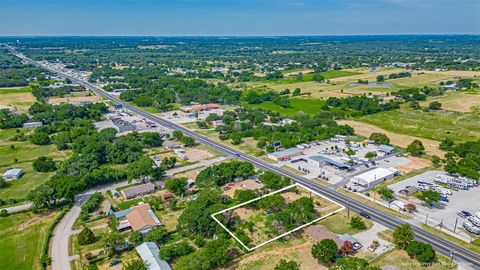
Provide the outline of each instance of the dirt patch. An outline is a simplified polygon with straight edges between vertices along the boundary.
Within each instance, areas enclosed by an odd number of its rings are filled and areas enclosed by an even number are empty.
[[[99,96],[93,95],[91,96],[76,96],[60,98],[59,97],[53,98],[49,98],[48,103],[51,104],[71,103],[75,103],[87,101],[94,102],[102,100],[98,97]]]
[[[191,148],[187,148],[186,150],[185,148],[185,153],[188,158],[188,160],[192,162],[208,159],[214,156],[206,150],[202,149]]]
[[[290,203],[297,200],[298,199],[303,197],[305,197],[300,194],[298,194],[294,192],[284,192],[286,193],[282,193],[281,196],[284,197],[287,203]]]
[[[422,169],[428,167],[430,167],[432,165],[431,161],[417,157],[409,156],[409,158],[410,162],[408,164],[401,166],[396,167],[396,169],[400,171],[403,174],[405,174],[413,171]]]
[[[233,212],[239,216],[241,220],[245,220],[249,219],[253,214],[254,216],[255,211],[250,209],[244,208],[238,208],[233,211]]]
[[[263,270],[270,269],[282,259],[289,260],[293,260],[300,264],[300,269],[304,270],[311,269],[329,269],[317,263],[317,261],[311,256],[311,248],[315,241],[307,237],[307,242],[286,247],[278,247],[268,250],[261,250],[241,260],[235,265],[235,269],[254,269]]]
[[[373,133],[384,133],[390,138],[391,144],[399,146],[405,148],[414,140],[420,140],[423,144],[425,148],[425,152],[429,155],[436,155],[443,158],[446,153],[438,148],[440,142],[433,140],[407,135],[390,132],[373,125],[351,120],[341,120],[336,122],[341,125],[348,125],[354,128],[355,133],[363,136],[368,137]]]
[[[16,229],[17,231],[21,231],[29,227],[30,226],[34,225],[49,219],[55,215],[56,213],[53,212],[48,214],[39,216],[34,216],[34,217],[19,225]]]
[[[10,93],[8,94],[2,94],[0,98],[0,108],[6,108],[14,112],[21,112],[19,113],[27,112],[29,108],[36,100],[36,98],[30,93]]]
[[[248,179],[243,181],[235,183],[231,183],[227,185],[230,189],[224,191],[224,194],[228,196],[233,198],[234,194],[236,190],[249,190],[260,189],[264,187],[264,185],[260,183],[258,183],[250,179]]]

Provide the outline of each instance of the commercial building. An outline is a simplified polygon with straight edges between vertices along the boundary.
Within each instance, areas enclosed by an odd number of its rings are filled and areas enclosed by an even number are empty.
[[[318,156],[312,156],[307,159],[308,163],[309,163],[315,166],[320,167],[326,164],[336,167],[338,169],[345,170],[349,170],[353,169],[353,167],[349,165],[332,159],[321,155],[316,155]]]
[[[18,168],[11,168],[13,169],[8,169],[2,176],[3,179],[7,181],[10,180],[12,180],[20,178],[23,174],[23,170]]]
[[[144,184],[143,184],[124,189],[121,192],[125,199],[130,199],[148,194],[149,194],[155,191],[155,185],[151,183],[146,183]]]
[[[126,218],[132,229],[141,233],[144,234],[148,233],[151,229],[155,227],[162,226],[162,224],[151,208],[149,204],[144,204],[131,207],[131,212],[126,215]]]
[[[159,257],[159,249],[155,243],[153,242],[144,242],[144,243],[136,247],[136,251],[140,257],[143,261],[145,266],[148,270],[171,270],[171,268],[167,262],[163,260]]]
[[[387,154],[391,154],[391,153],[395,152],[395,147],[389,145],[383,144],[382,144],[377,147],[379,147],[379,151],[383,152]]]
[[[358,175],[353,177],[352,182],[368,189],[372,188],[381,183],[387,180],[391,179],[400,174],[399,171],[392,167],[388,167],[390,168],[376,168]]]
[[[295,148],[289,148],[287,149],[271,153],[268,154],[267,157],[273,160],[277,161],[281,161],[290,159],[296,156],[303,155],[303,151],[301,149]]]

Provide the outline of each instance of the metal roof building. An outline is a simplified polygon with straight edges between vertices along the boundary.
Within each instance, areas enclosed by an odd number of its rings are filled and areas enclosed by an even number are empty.
[[[379,167],[363,173],[353,177],[352,182],[369,189],[373,187],[400,174],[399,171],[392,167],[386,168],[381,168]]]
[[[321,163],[326,163],[339,169],[351,170],[353,167],[344,163],[340,162],[324,156],[318,155],[316,156],[312,156],[308,158],[310,162],[308,163],[311,163],[317,166],[320,166]]]
[[[171,270],[171,268],[167,262],[163,260],[159,257],[159,249],[155,243],[153,242],[144,242],[144,243],[140,245],[135,248],[138,254],[144,262],[144,264],[147,268],[149,270]]]
[[[11,168],[13,169],[8,169],[2,176],[3,179],[6,180],[11,180],[20,178],[23,174],[23,170],[19,168]]]
[[[300,149],[296,148],[289,148],[287,149],[271,153],[267,154],[268,158],[278,161],[289,159],[296,156],[304,154],[302,153],[304,152]]]
[[[151,183],[146,183],[144,184],[143,184],[124,189],[121,192],[125,199],[129,199],[144,195],[149,194],[155,191],[155,185]]]

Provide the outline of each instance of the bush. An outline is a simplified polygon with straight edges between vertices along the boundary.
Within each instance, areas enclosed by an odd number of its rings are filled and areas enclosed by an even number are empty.
[[[51,143],[51,140],[48,134],[44,132],[35,132],[30,138],[31,143],[35,144],[36,145],[47,145]]]
[[[338,251],[338,247],[334,240],[328,239],[323,239],[318,243],[313,245],[311,251],[313,257],[320,263],[324,264],[328,264],[334,262],[335,260],[336,255]]]
[[[353,229],[362,230],[366,229],[367,227],[365,223],[360,216],[353,216],[350,220],[350,225]]]
[[[43,156],[40,156],[34,161],[32,165],[34,169],[35,170],[39,172],[51,172],[56,170],[57,168],[55,163],[52,158]]]
[[[2,209],[1,211],[0,209],[0,217],[4,217],[8,216],[8,211],[6,209]]]
[[[91,230],[87,227],[86,227],[79,233],[78,237],[78,241],[80,245],[86,245],[94,243],[96,239],[95,236]]]

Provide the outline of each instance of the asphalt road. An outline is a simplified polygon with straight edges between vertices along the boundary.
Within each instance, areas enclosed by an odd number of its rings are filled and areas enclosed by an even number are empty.
[[[395,229],[398,226],[408,222],[392,216],[376,208],[370,206],[329,188],[317,184],[301,176],[274,166],[266,162],[224,145],[220,143],[198,134],[186,128],[132,106],[111,95],[99,88],[87,82],[82,81],[71,76],[45,67],[15,51],[12,47],[6,46],[13,54],[34,65],[38,66],[58,75],[69,79],[79,84],[116,104],[121,104],[124,108],[132,111],[146,118],[163,126],[174,130],[178,130],[189,136],[193,137],[198,142],[214,148],[221,151],[226,154],[234,156],[238,159],[250,162],[260,169],[273,172],[291,178],[296,182],[304,185],[329,198],[347,206],[350,210],[355,212],[364,211],[369,213],[373,220],[380,223],[391,229]],[[415,225],[412,225],[417,240],[431,244],[435,250],[458,261],[471,265],[476,269],[480,269],[480,254],[474,252],[452,243],[442,238],[427,232]]]

